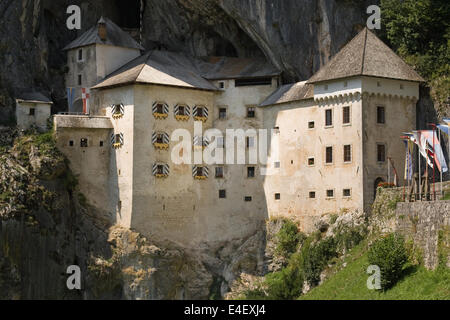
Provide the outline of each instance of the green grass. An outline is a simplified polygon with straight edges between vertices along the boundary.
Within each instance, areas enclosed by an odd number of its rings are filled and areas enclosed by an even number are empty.
[[[409,265],[404,271],[403,276],[395,286],[385,292],[369,290],[366,285],[368,277],[366,270],[368,265],[367,254],[367,244],[365,240],[364,242],[353,249],[345,260],[347,266],[333,275],[320,286],[315,288],[305,295],[300,297],[301,300],[404,300],[408,299],[415,300],[423,300],[450,299],[450,269],[442,267],[435,271],[430,271],[421,266],[413,266]]]

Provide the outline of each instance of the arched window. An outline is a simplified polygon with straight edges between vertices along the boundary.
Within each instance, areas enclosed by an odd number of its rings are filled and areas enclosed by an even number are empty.
[[[374,185],[374,199],[375,199],[377,195],[377,191],[380,184],[384,182],[384,179],[380,177],[376,179]]]

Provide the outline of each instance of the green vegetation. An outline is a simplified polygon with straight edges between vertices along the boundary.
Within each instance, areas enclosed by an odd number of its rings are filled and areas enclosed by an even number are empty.
[[[381,35],[402,58],[411,65],[427,80],[432,89],[432,97],[439,110],[446,112],[445,103],[450,95],[450,2],[446,0],[381,0],[382,18],[383,23]]]
[[[277,235],[277,239],[278,241],[276,249],[276,253],[288,258],[295,252],[296,252],[299,245],[306,237],[305,235],[299,232],[297,225],[293,222],[289,220],[284,220],[281,228]]]
[[[368,265],[368,246],[366,240],[352,250],[343,262],[348,265],[344,268],[340,265],[335,266],[335,274],[324,282],[322,285],[313,289],[308,293],[299,298],[303,300],[401,300],[411,299],[413,300],[438,299],[450,299],[450,269],[446,268],[439,268],[435,271],[430,271],[421,266],[416,266],[408,264],[404,267],[402,276],[395,286],[385,291],[381,290],[369,290],[367,287],[367,280],[369,275],[366,272]]]
[[[389,236],[375,241],[368,251],[368,261],[370,265],[375,265],[380,267],[382,276],[381,279],[381,286],[384,291],[392,287],[398,280],[402,274],[404,266],[408,260],[407,252],[405,246],[405,241],[403,237],[396,234],[390,234]]]

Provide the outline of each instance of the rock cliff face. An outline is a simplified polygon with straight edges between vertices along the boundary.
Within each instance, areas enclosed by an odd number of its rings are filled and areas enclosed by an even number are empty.
[[[197,55],[221,55],[247,57],[264,55],[275,65],[284,71],[286,80],[302,80],[308,78],[349,40],[366,21],[365,8],[375,1],[335,0],[194,0],[145,0],[141,9],[141,0],[82,0],[64,1],[42,0],[2,0],[0,5],[0,121],[4,123],[11,122],[13,99],[20,90],[38,89],[56,101],[55,109],[65,109],[64,77],[66,58],[62,48],[96,22],[100,15],[108,16],[122,27],[139,28],[142,16],[143,43],[146,49],[161,48]],[[66,28],[66,9],[71,4],[79,5],[82,10],[82,31],[71,31]]]

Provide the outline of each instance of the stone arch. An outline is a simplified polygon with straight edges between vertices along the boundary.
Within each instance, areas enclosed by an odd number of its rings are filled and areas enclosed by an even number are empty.
[[[376,199],[377,192],[378,186],[381,183],[385,182],[383,178],[379,177],[376,180],[375,178],[374,187],[374,199]]]

